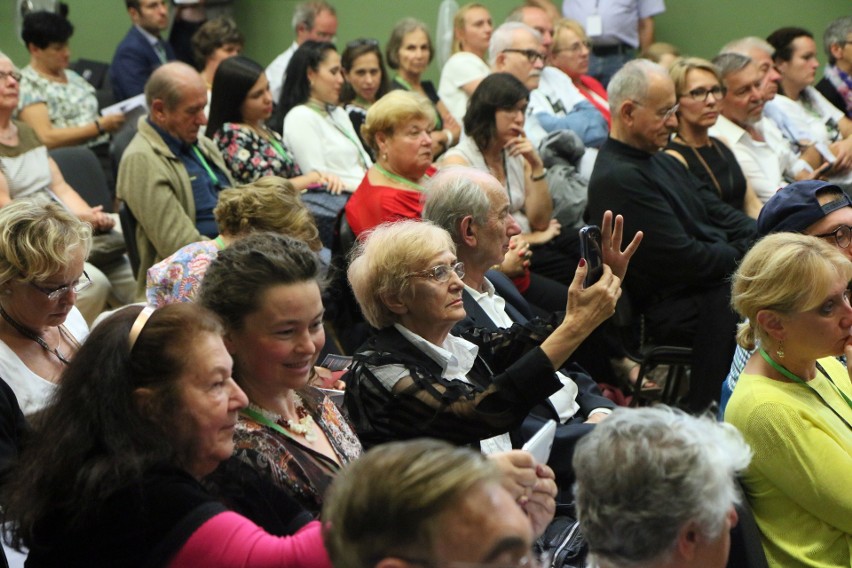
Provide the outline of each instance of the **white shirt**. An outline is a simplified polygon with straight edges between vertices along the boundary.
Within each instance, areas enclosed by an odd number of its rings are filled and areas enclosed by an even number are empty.
[[[353,191],[358,187],[372,162],[360,142],[347,113],[341,107],[334,107],[329,115],[313,109],[307,105],[299,105],[291,110],[284,119],[283,128],[283,136],[285,144],[292,152],[296,162],[304,173],[315,171],[331,173],[341,178],[346,189]]]
[[[287,67],[294,53],[299,48],[298,44],[294,41],[289,48],[275,58],[266,69],[266,76],[268,80],[271,93],[273,97],[273,101],[277,104],[280,99],[281,90],[283,85]]]
[[[467,108],[469,96],[462,90],[462,86],[479,79],[483,79],[490,74],[490,69],[486,62],[476,55],[469,52],[457,52],[450,57],[442,68],[438,90],[438,96],[459,124],[462,124]]]

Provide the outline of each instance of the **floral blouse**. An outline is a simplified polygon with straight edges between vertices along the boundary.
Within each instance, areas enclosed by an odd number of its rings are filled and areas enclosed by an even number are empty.
[[[240,413],[234,436],[235,448],[233,455],[269,477],[273,483],[288,492],[307,510],[316,515],[320,513],[326,491],[341,468],[337,462],[301,443],[298,438],[288,437]],[[333,402],[315,387],[307,387],[298,392],[311,416],[327,437],[341,464],[345,465],[362,454],[362,446],[352,427]],[[264,416],[280,423],[281,417],[262,409]]]
[[[234,180],[239,183],[250,183],[261,177],[272,175],[288,178],[303,175],[290,152],[279,135],[273,131],[268,131],[280,148],[282,152],[252,129],[238,123],[225,123],[213,138],[220,150]]]

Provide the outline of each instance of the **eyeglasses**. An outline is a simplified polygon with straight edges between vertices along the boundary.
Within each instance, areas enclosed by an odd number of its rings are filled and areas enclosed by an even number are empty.
[[[670,108],[655,112],[656,116],[663,122],[665,122],[679,110],[679,102],[670,107]],[[634,104],[648,108],[647,106],[642,103],[638,101],[633,100]]]
[[[533,49],[504,49],[502,53],[517,53],[523,55],[527,58],[530,63],[534,63],[538,60],[544,61],[544,55],[537,51]]]
[[[91,286],[92,282],[88,274],[84,271],[80,278],[75,282],[71,284],[62,286],[52,289],[46,289],[32,282],[28,283],[34,288],[47,296],[49,300],[54,301],[58,300],[72,291],[76,294]]]
[[[0,81],[4,80],[8,77],[10,77],[16,81],[16,82],[20,82],[22,75],[19,71],[0,71]]]
[[[694,101],[699,101],[706,102],[710,94],[712,94],[715,100],[719,100],[726,95],[726,88],[718,84],[710,89],[702,88],[698,88],[688,91],[684,96],[689,95]]]
[[[838,247],[844,249],[848,247],[852,241],[852,227],[845,225],[839,225],[834,231],[824,234],[812,235],[819,238],[826,238],[833,237]]]
[[[577,42],[567,47],[554,49],[551,51],[554,55],[564,51],[575,53],[580,52],[584,46],[587,50],[591,49],[592,45],[590,41],[586,40],[586,41]]]
[[[346,46],[347,49],[353,49],[358,47],[367,46],[379,46],[379,42],[377,39],[369,38],[358,38],[347,43]]]
[[[464,262],[457,262],[452,265],[438,265],[428,269],[407,274],[407,277],[429,278],[440,283],[445,283],[449,280],[452,273],[455,273],[459,279],[463,279],[465,275]]]

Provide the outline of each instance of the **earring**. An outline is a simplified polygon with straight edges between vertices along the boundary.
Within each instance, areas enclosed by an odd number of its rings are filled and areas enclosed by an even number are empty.
[[[385,161],[387,161],[388,157],[387,151],[382,154],[382,159]]]
[[[783,359],[785,355],[783,347],[783,342],[779,342],[778,349],[777,347],[776,354],[779,359]]]

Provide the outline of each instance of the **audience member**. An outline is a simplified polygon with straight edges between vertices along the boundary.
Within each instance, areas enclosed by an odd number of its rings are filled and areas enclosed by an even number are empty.
[[[320,263],[315,253],[304,243],[293,238],[269,233],[259,233],[241,239],[220,253],[210,265],[201,288],[200,302],[219,315],[226,324],[226,346],[234,359],[234,378],[247,395],[249,403],[240,413],[235,432],[235,456],[254,468],[295,498],[301,505],[314,514],[319,514],[327,487],[340,468],[360,455],[361,445],[353,430],[336,406],[322,391],[310,384],[315,378],[314,366],[325,342],[320,284]]]
[[[368,111],[372,104],[389,92],[389,82],[378,41],[371,38],[359,38],[348,43],[341,57],[341,66],[345,81],[340,94],[340,104],[343,105],[362,144],[371,153],[371,158],[374,162],[376,157],[364,139],[361,128],[364,123]]]
[[[161,33],[168,28],[169,10],[165,0],[124,0],[133,25],[116,49],[110,67],[110,74],[113,96],[120,101],[143,93],[145,86],[155,69],[164,64],[175,59],[175,54],[170,44],[162,40]]]
[[[722,97],[721,114],[709,134],[725,142],[732,150],[749,184],[753,189],[757,198],[764,203],[785,183],[785,178],[805,179],[819,175],[823,170],[814,171],[808,159],[817,166],[823,161],[816,149],[810,148],[801,155],[792,148],[774,122],[763,115],[764,103],[769,92],[767,85],[764,81],[765,76],[755,62],[747,56],[733,52],[725,52],[716,57],[714,61],[725,89]]]
[[[773,58],[777,69],[781,76],[778,95],[766,104],[765,113],[779,125],[790,143],[807,146],[817,143],[829,144],[840,141],[833,148],[837,161],[831,170],[837,174],[843,174],[842,183],[848,185],[852,183],[852,121],[839,109],[826,100],[812,85],[818,65],[816,45],[810,32],[801,28],[790,27],[777,29],[766,40],[776,49]],[[783,127],[787,123],[794,125],[794,131]],[[803,132],[804,139],[793,137]]]
[[[852,463],[852,440],[850,436],[852,384],[848,369],[834,357],[841,355],[852,358],[849,336],[852,320],[848,284],[852,276],[852,262],[835,246],[812,236],[783,232],[764,237],[745,256],[732,281],[732,305],[745,320],[737,333],[740,346],[758,350],[749,358],[725,412],[725,420],[739,429],[755,454],[743,480],[770,566],[846,566],[852,562],[852,529],[848,526],[852,505],[847,486],[839,473]]]
[[[664,0],[638,0],[625,6],[607,2],[601,4],[599,0],[563,0],[562,9],[564,16],[581,23],[591,39],[591,57],[589,74],[606,86],[614,74],[627,62],[632,58],[635,51],[641,52],[654,42],[654,17],[665,11]]]
[[[556,25],[553,45],[548,65],[542,71],[538,88],[531,92],[528,114],[540,128],[526,128],[534,144],[539,145],[545,134],[558,130],[569,129],[576,133],[587,147],[598,147],[607,139],[610,117],[605,88],[587,73],[589,57],[588,40],[581,26],[570,20],[560,20]]]
[[[852,118],[852,46],[852,16],[846,16],[837,19],[830,23],[824,34],[824,46],[828,59],[823,78],[817,83],[816,88],[830,103],[845,113],[847,118]]]
[[[514,252],[509,248],[511,236],[518,233],[519,228],[508,210],[508,200],[502,186],[489,174],[475,169],[458,167],[440,171],[429,184],[423,217],[449,232],[456,247],[457,259],[465,265],[462,296],[466,316],[452,328],[456,335],[463,335],[475,328],[483,328],[492,332],[502,331],[511,335],[514,323],[539,327],[541,338],[547,337],[553,317],[535,322],[529,303],[519,296],[505,276],[488,268],[506,260]],[[556,373],[563,385],[547,402],[538,405],[524,421],[522,429],[527,437],[537,431],[546,419],[554,419],[564,426],[559,428],[549,464],[562,480],[571,469],[571,458],[575,441],[592,428],[586,421],[599,413],[606,414],[614,405],[601,396],[596,384],[583,368],[573,363],[581,360],[580,355],[591,339],[586,339],[570,357],[571,362]],[[603,232],[608,234],[604,259],[612,268],[616,276],[623,279],[629,260],[641,240],[640,234],[621,252],[621,220],[616,220],[615,232],[611,230],[612,217],[604,216]],[[611,365],[606,353],[593,352],[590,358],[597,357],[595,369]],[[608,376],[614,375],[610,366]]]
[[[341,187],[328,189],[334,193],[354,191],[372,162],[359,140],[345,111],[337,106],[343,81],[340,64],[340,58],[333,44],[309,41],[302,44],[291,61],[279,108],[284,117],[283,129],[284,139],[303,171],[323,171],[337,176],[342,182]],[[338,211],[344,206],[346,196],[334,202],[339,204]]]
[[[725,91],[718,70],[711,62],[698,58],[681,58],[670,67],[669,74],[673,81],[678,99],[678,123],[675,135],[669,142],[666,151],[680,161],[700,180],[714,188],[722,201],[756,219],[762,205],[744,175],[733,153],[724,142],[709,135],[709,130],[716,122]]]
[[[768,200],[758,219],[758,235],[763,236],[778,232],[790,232],[816,236],[835,246],[852,261],[852,250],[849,246],[852,235],[848,227],[852,227],[852,201],[840,187],[823,181],[799,181],[782,188]],[[753,352],[738,345],[727,378],[723,384],[719,412],[719,417],[724,417],[726,404],[746,363]]]
[[[673,157],[660,151],[668,142],[671,131],[676,128],[678,106],[673,82],[662,67],[645,59],[627,63],[613,78],[608,93],[613,122],[611,136],[601,149],[590,181],[588,212],[589,218],[600,218],[606,210],[623,215],[627,234],[644,231],[643,245],[634,256],[631,277],[625,282],[632,302],[645,319],[647,337],[659,343],[693,346],[693,354],[688,402],[693,410],[702,411],[717,397],[734,348],[734,330],[736,318],[729,308],[729,291],[726,280],[754,239],[755,221],[721,201],[716,191],[694,177]]]
[[[432,139],[429,135],[436,116],[434,107],[426,97],[416,92],[404,91],[394,91],[381,99],[367,112],[367,119],[361,130],[365,139],[378,157],[377,161],[367,172],[358,188],[346,205],[345,212],[347,221],[356,236],[384,222],[400,219],[420,218],[425,183],[436,170],[432,165]]]
[[[18,105],[18,86],[21,75],[7,57],[0,52],[0,207],[6,206],[9,202],[26,197],[56,201],[81,220],[90,223],[97,234],[111,231],[115,223],[114,218],[103,212],[101,206],[91,207],[65,180],[56,163],[50,156],[34,130],[22,122],[11,118]],[[126,256],[120,255],[116,258],[102,259],[97,266],[87,263],[84,267],[94,283],[78,299],[79,308],[88,322],[92,322],[107,306],[118,307],[133,300],[133,276]]]
[[[457,122],[461,123],[466,112],[468,100],[478,85],[490,72],[489,65],[485,62],[493,29],[491,15],[485,5],[476,2],[466,4],[457,11],[453,19],[453,33],[452,54],[442,68],[439,82],[438,95]]]
[[[518,506],[516,493],[494,462],[467,448],[459,448],[434,440],[417,440],[383,445],[372,450],[346,468],[334,482],[323,510],[324,538],[335,568],[367,568],[416,565],[435,566],[464,565],[536,566],[537,557],[532,552],[533,540],[552,515],[545,512],[552,504],[552,493],[537,484]]]
[[[780,75],[775,67],[773,59],[774,49],[766,40],[753,36],[748,36],[728,43],[720,50],[720,54],[737,53],[749,57],[758,67],[762,81],[762,96],[765,102],[772,100],[778,92]]]
[[[91,245],[91,228],[57,204],[49,202],[41,203],[31,199],[20,199],[0,209],[0,285],[0,375],[12,389],[24,414],[31,415],[43,408],[58,385],[61,375],[88,333],[86,322],[78,309],[74,306],[78,293],[91,284],[86,274],[84,264]]]
[[[457,147],[447,153],[440,164],[470,166],[490,171],[500,181],[509,197],[510,211],[522,230],[524,240],[531,245],[532,255],[530,268],[534,272],[568,286],[573,278],[573,268],[579,260],[579,242],[576,234],[561,233],[561,226],[552,217],[552,202],[546,179],[546,170],[539,155],[529,138],[524,136],[525,114],[529,92],[522,82],[512,75],[505,73],[494,73],[485,79],[473,94],[464,121],[466,136]]]
[[[227,509],[198,483],[233,453],[233,431],[238,411],[247,405],[246,396],[231,378],[232,361],[222,341],[222,326],[213,314],[194,304],[176,304],[156,310],[132,306],[115,313],[97,326],[67,369],[53,403],[45,410],[44,423],[51,427],[36,430],[22,454],[4,500],[3,520],[11,529],[12,546],[29,548],[28,566],[255,566],[330,567],[321,539],[319,522],[307,522],[293,537],[274,537],[246,518]]]
[[[258,232],[268,231],[293,237],[307,244],[311,250],[320,254],[323,267],[327,266],[330,260],[330,252],[322,247],[317,229],[309,212],[299,197],[299,192],[286,180],[273,176],[266,176],[251,184],[222,190],[213,213],[221,234],[212,240],[204,240],[185,246],[148,270],[146,296],[148,305],[160,307],[169,303],[195,301],[202,280],[210,263],[224,249],[237,239]]]
[[[281,94],[290,60],[300,45],[309,40],[319,42],[333,42],[337,32],[338,23],[335,8],[325,0],[307,0],[295,5],[292,21],[292,26],[295,37],[294,41],[289,48],[277,56],[266,69],[266,74],[269,79],[273,100],[277,102],[281,99]]]
[[[392,30],[386,48],[388,66],[396,71],[390,86],[391,89],[402,89],[415,92],[425,96],[435,108],[435,118],[429,132],[432,140],[432,153],[435,158],[457,143],[461,135],[461,128],[441,101],[432,82],[420,79],[433,58],[434,51],[431,39],[424,23],[413,18],[405,18],[396,24]]]
[[[215,74],[219,65],[223,60],[241,54],[245,41],[243,35],[232,18],[225,16],[206,21],[192,36],[192,47],[195,63],[205,83],[209,93],[212,89]]]
[[[654,42],[642,51],[641,56],[644,58],[659,64],[666,69],[669,70],[671,67],[681,56],[680,50],[674,44],[663,42]]]
[[[555,39],[554,26],[554,20],[542,6],[527,3],[514,9],[507,17],[505,22],[522,22],[536,31],[540,36],[541,40],[541,44],[544,49],[547,56],[551,54],[552,45]]]
[[[85,144],[96,149],[99,155],[106,156],[108,152],[108,134],[116,131],[124,122],[124,115],[119,113],[101,117],[98,113],[98,101],[95,95],[95,88],[73,70],[67,69],[70,58],[69,40],[74,30],[72,24],[61,15],[46,11],[27,13],[22,28],[22,38],[30,56],[30,63],[21,70],[20,90],[18,106],[18,118],[32,127],[47,148]]]
[[[494,31],[489,44],[489,60],[492,73],[508,73],[514,76],[530,90],[537,88],[546,53],[543,48],[540,34],[525,24],[518,22],[510,22],[502,25]]]
[[[213,215],[219,191],[233,184],[216,145],[211,141],[198,135],[199,127],[207,123],[203,110],[207,101],[206,87],[199,73],[184,63],[172,62],[156,70],[144,88],[149,115],[139,119],[137,132],[124,153],[119,167],[117,189],[118,197],[124,200],[137,222],[136,238],[140,264],[137,276],[137,298],[144,299],[147,271],[150,266],[188,244],[219,235]]]
[[[278,133],[265,126],[272,113],[273,103],[266,76],[262,67],[248,57],[236,56],[222,63],[217,70],[213,86],[208,132],[216,143],[234,180],[241,183],[251,183],[265,176],[273,175],[286,178],[300,191],[306,190],[313,184],[321,184],[332,190],[339,190],[341,182],[337,176],[313,171],[305,175]]]
[[[659,406],[637,409],[620,409],[579,443],[574,459],[577,476],[575,491],[577,514],[595,566],[610,568],[625,566],[697,568],[723,568],[729,565],[730,531],[739,521],[735,508],[742,501],[735,477],[749,465],[751,451],[738,431],[729,425],[716,422],[709,416],[695,418],[676,409]]]
[[[345,405],[363,444],[368,447],[385,442],[427,436],[462,444],[478,443],[485,454],[512,449],[512,436],[532,409],[565,386],[554,373],[590,332],[611,315],[620,291],[620,279],[605,266],[602,280],[587,289],[581,286],[587,267],[581,263],[569,294],[565,318],[540,345],[530,344],[522,331],[476,345],[449,332],[466,315],[462,299],[464,267],[456,258],[450,234],[430,223],[406,220],[379,226],[360,243],[348,271],[350,284],[367,322],[380,331],[359,349],[347,378]],[[569,469],[557,481],[563,489],[569,487],[572,479]],[[597,413],[577,421],[598,422],[607,414]],[[494,337],[486,332],[481,339]]]

